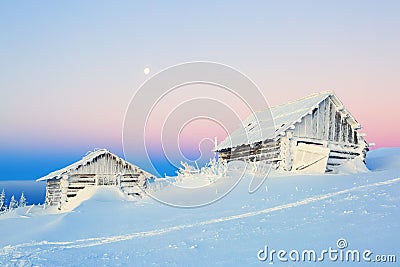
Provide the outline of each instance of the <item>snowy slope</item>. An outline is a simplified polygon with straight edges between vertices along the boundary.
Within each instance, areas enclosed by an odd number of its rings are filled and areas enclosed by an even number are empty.
[[[127,198],[115,190],[101,187],[87,195],[88,199],[79,204],[72,212],[58,213],[53,209],[33,208],[26,214],[27,208],[0,217],[0,265],[45,266],[189,266],[247,266],[268,265],[270,261],[262,262],[257,259],[257,252],[267,245],[271,249],[301,250],[306,249],[320,250],[335,247],[338,238],[345,238],[351,249],[369,249],[378,254],[395,254],[400,261],[400,250],[398,245],[400,225],[400,164],[400,149],[385,149],[371,152],[367,160],[373,171],[346,175],[297,175],[289,176],[281,174],[268,178],[260,189],[253,194],[248,194],[249,176],[245,176],[235,189],[223,199],[211,205],[193,209],[175,208],[163,205],[149,198],[138,200]],[[273,261],[274,266],[293,266],[278,261]],[[316,265],[339,265],[329,261],[325,261]],[[314,266],[307,263],[297,263],[296,266]],[[173,189],[166,187],[166,193],[173,194]],[[396,266],[395,262],[386,264],[390,266]],[[355,262],[346,264],[353,267]]]
[[[374,150],[369,152],[366,159],[367,167],[371,170],[375,171],[382,170],[395,169],[400,167],[400,148],[382,148],[380,149]]]

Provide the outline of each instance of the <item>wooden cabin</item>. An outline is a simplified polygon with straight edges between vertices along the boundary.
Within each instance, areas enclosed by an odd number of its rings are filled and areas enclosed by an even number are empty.
[[[243,124],[216,147],[219,157],[228,161],[235,160],[264,161],[270,164],[276,169],[298,172],[331,172],[344,163],[356,159],[365,163],[365,159],[369,146],[360,133],[361,126],[332,91],[317,93],[301,99],[254,113],[241,123]]]
[[[105,149],[99,149],[86,155],[80,160],[62,169],[53,172],[41,178],[36,181],[47,181],[46,192],[46,203],[50,205],[57,205],[61,208],[61,204],[76,196],[79,191],[89,186],[115,186],[119,188],[125,193],[129,195],[135,195],[140,196],[146,186],[146,181],[154,176],[142,170],[138,167],[126,161]]]

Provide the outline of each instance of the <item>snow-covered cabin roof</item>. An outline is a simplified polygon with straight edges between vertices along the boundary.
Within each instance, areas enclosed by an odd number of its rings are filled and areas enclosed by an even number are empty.
[[[329,97],[337,106],[341,108],[344,113],[348,114],[348,121],[353,128],[356,129],[361,128],[359,124],[349,112],[344,107],[342,103],[332,91],[324,91],[319,93],[315,93],[309,96],[290,102],[280,105],[274,106],[250,115],[242,122],[242,126],[237,129],[216,147],[217,151],[228,148],[239,146],[245,144],[251,144],[269,139],[275,138],[287,131],[290,128],[294,129],[296,122],[301,122],[302,118],[311,113],[316,108],[318,108],[319,104]]]
[[[116,155],[112,153],[106,149],[97,149],[92,152],[88,153],[80,160],[59,170],[52,172],[47,175],[36,180],[37,181],[42,181],[55,178],[56,179],[60,179],[63,175],[68,173],[79,168],[79,167],[84,166],[91,163],[99,157],[103,156],[103,155],[107,154],[114,158],[118,161],[122,163],[124,165],[129,166],[133,169],[137,169],[141,171],[146,176],[150,177],[154,177],[155,176],[151,174],[128,162]]]

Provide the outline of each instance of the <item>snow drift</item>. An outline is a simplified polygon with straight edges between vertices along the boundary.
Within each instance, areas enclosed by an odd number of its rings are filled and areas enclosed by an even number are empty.
[[[175,208],[163,205],[148,197],[134,200],[126,198],[117,191],[101,187],[87,194],[88,198],[75,206],[72,212],[61,213],[51,208],[36,207],[27,212],[26,208],[14,210],[14,215],[0,216],[0,265],[74,266],[84,264],[90,266],[108,265],[163,266],[258,266],[257,252],[267,245],[273,249],[323,249],[336,246],[336,241],[341,238],[347,240],[349,249],[368,249],[377,254],[389,254],[400,255],[397,233],[400,229],[400,194],[400,170],[395,163],[400,157],[397,149],[374,150],[368,158],[368,165],[373,171],[351,174],[305,175],[276,174],[268,178],[259,190],[252,194],[247,191],[252,175],[245,175],[236,187],[225,197],[214,204],[194,209]],[[274,265],[285,266],[289,264],[274,261]],[[175,193],[168,186],[159,189]],[[323,262],[324,265],[338,265],[333,262]],[[354,262],[347,265],[354,266]]]

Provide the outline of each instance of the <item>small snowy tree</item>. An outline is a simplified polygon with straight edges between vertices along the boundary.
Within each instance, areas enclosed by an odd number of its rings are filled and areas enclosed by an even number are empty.
[[[26,199],[23,192],[22,192],[19,202],[19,207],[25,207],[26,205]]]
[[[5,192],[3,187],[1,194],[0,195],[0,212],[1,212],[6,209],[5,200]]]
[[[201,170],[201,174],[209,176],[217,176],[221,177],[226,175],[227,169],[227,162],[228,161],[220,159],[218,162],[215,158],[212,158]]]
[[[12,195],[9,205],[9,210],[12,210],[18,207],[18,203],[15,199],[14,195]]]
[[[177,172],[178,176],[181,177],[189,176],[191,175],[200,173],[200,171],[198,167],[197,166],[195,167],[191,165],[187,164],[189,163],[183,162],[181,161],[182,168],[180,166]]]

